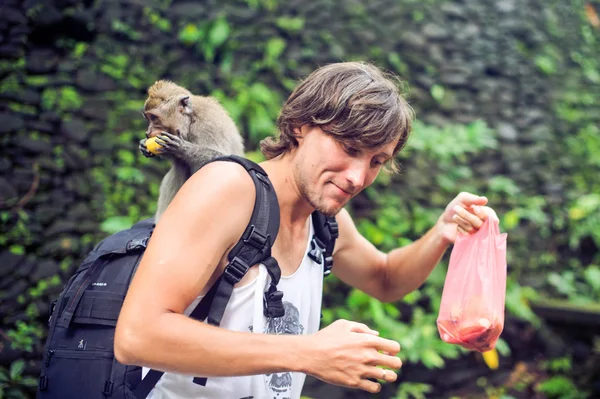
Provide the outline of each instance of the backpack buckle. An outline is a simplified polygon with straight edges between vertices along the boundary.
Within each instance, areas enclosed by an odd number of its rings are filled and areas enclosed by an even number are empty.
[[[264,316],[272,318],[278,318],[284,316],[285,310],[282,300],[283,296],[283,292],[275,289],[272,285],[268,292],[265,293],[264,298]]]
[[[311,241],[311,248],[309,252],[308,251],[308,256],[314,261],[320,264],[323,260],[323,254],[325,250],[325,245],[318,237],[314,236],[313,237]]]
[[[128,242],[126,246],[126,251],[129,252],[135,250],[146,248],[148,240],[149,237],[146,237],[142,239],[133,239]]]
[[[257,231],[254,225],[252,225],[251,228],[250,232],[247,238],[243,240],[243,242],[251,245],[257,249],[262,250],[267,241],[268,237],[269,236],[264,236],[264,235]]]
[[[332,238],[333,239],[337,238],[339,235],[339,230],[337,221],[333,220],[328,220],[327,223],[326,223]]]
[[[238,283],[244,276],[250,267],[243,261],[237,257],[234,257],[232,261],[228,264],[224,271],[223,275],[224,275],[225,279],[233,285]]]
[[[325,257],[324,262],[324,275],[327,276],[331,273],[331,270],[333,266],[333,257],[331,256],[327,256],[329,257]]]

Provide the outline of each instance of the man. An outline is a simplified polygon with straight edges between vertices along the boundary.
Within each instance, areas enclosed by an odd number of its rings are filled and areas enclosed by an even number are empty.
[[[212,162],[192,176],[177,195],[158,224],[127,295],[118,323],[115,339],[115,355],[121,363],[141,365],[167,371],[151,394],[152,399],[175,398],[299,398],[306,373],[329,383],[376,392],[382,387],[375,380],[395,381],[401,362],[397,356],[400,344],[383,338],[364,324],[340,320],[319,331],[323,268],[306,256],[313,229],[310,214],[316,209],[328,215],[335,215],[339,226],[339,237],[335,247],[333,272],[343,281],[383,301],[396,301],[422,284],[458,233],[469,234],[481,227],[486,213],[480,208],[488,202],[486,198],[462,192],[450,203],[435,225],[424,237],[409,245],[384,255],[359,234],[344,206],[354,196],[373,182],[384,164],[389,164],[404,145],[411,129],[412,112],[391,78],[373,66],[362,63],[338,63],[319,68],[297,87],[284,105],[278,123],[280,134],[278,139],[265,140],[261,145],[267,160],[261,164],[269,175],[279,200],[281,225],[271,252],[281,266],[282,276],[278,288],[284,292],[285,315],[277,325],[263,318],[260,309],[267,276],[263,265],[253,267],[235,288],[219,328],[185,317],[222,272],[227,262],[227,254],[242,235],[253,209],[255,192],[252,180],[241,166],[227,162]],[[209,377],[206,387],[193,384],[193,376]]]

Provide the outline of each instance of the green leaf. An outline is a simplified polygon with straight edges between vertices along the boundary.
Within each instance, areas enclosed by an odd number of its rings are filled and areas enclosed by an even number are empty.
[[[208,34],[208,42],[213,48],[217,48],[221,46],[227,39],[229,37],[230,29],[229,25],[224,17],[220,17],[215,20],[213,25]]]
[[[445,363],[444,359],[437,353],[431,349],[426,349],[421,355],[422,364],[429,368],[442,368]]]
[[[107,219],[101,224],[100,229],[104,232],[111,234],[116,233],[116,232],[130,228],[133,224],[129,217],[121,216],[114,216]]]
[[[600,293],[600,267],[599,267],[595,265],[589,265],[584,272],[584,277],[586,281],[596,292]]]
[[[283,39],[279,38],[271,38],[267,43],[266,47],[265,58],[269,61],[273,62],[280,56],[286,47],[286,43]]]
[[[19,380],[25,367],[25,362],[22,360],[17,360],[11,364],[9,375],[10,375],[10,379],[13,381]]]
[[[198,26],[194,24],[188,24],[179,32],[178,39],[185,45],[191,45],[197,42],[203,38],[204,32],[198,28]]]
[[[436,84],[431,87],[431,94],[434,99],[439,102],[443,100],[445,93],[445,88],[441,86]]]
[[[277,18],[276,22],[276,26],[280,28],[289,32],[295,33],[300,31],[304,28],[305,20],[300,17],[284,17],[286,16]]]

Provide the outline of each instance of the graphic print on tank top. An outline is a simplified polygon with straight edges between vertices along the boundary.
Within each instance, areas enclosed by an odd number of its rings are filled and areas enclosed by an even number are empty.
[[[267,318],[265,325],[265,334],[275,334],[280,335],[284,334],[295,335],[301,335],[305,328],[301,325],[298,308],[291,303],[283,301],[284,311],[284,316],[277,318]],[[265,374],[265,382],[268,389],[271,394],[273,399],[287,399],[291,398],[292,381],[292,373],[288,372]],[[251,326],[248,330],[252,330]]]

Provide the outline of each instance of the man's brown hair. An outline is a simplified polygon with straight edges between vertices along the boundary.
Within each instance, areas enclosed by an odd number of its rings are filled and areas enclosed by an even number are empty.
[[[262,152],[268,160],[290,151],[299,145],[293,129],[304,125],[317,126],[340,142],[362,149],[372,150],[398,140],[394,152],[394,156],[404,147],[410,133],[414,116],[413,110],[399,92],[399,80],[396,76],[384,72],[370,63],[359,62],[346,62],[327,65],[317,69],[296,87],[283,106],[277,122],[279,137],[268,137],[260,143]],[[392,161],[391,170],[397,170],[396,165]]]

